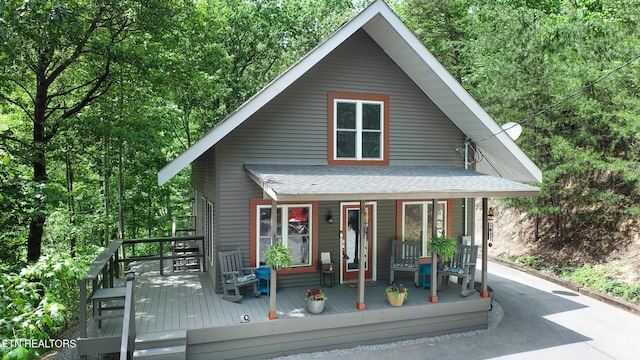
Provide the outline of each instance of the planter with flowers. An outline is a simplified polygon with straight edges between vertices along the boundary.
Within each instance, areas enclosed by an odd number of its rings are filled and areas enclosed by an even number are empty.
[[[323,293],[321,289],[317,288],[306,289],[306,307],[307,311],[313,314],[318,314],[323,312],[325,306],[325,302],[327,298],[325,294]]]
[[[401,307],[406,300],[408,296],[408,289],[401,284],[392,283],[391,285],[386,288],[385,292],[387,296],[388,301],[391,306],[397,307]]]

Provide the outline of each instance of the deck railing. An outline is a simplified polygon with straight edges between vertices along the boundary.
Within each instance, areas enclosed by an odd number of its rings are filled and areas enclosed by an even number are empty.
[[[202,271],[206,271],[206,264],[204,250],[204,236],[186,236],[182,237],[149,238],[133,239],[122,240],[122,258],[118,261],[126,263],[133,261],[160,261],[160,268],[159,266],[160,275],[164,275],[164,261],[169,260],[197,258],[201,258]],[[133,256],[127,257],[125,250],[125,245],[131,244],[135,245],[141,243],[159,243],[159,255],[149,256]],[[199,249],[201,250],[196,254],[176,254],[168,255],[164,254],[164,244],[170,244],[175,245],[176,242],[180,242],[193,241],[200,242]]]
[[[105,288],[110,290],[115,287],[115,279],[120,277],[121,274],[120,263],[127,263],[133,261],[160,261],[160,275],[164,274],[163,269],[165,260],[196,258],[201,258],[202,271],[206,271],[206,264],[204,252],[204,236],[191,236],[189,237],[181,237],[138,239],[115,240],[93,261],[85,278],[78,280],[80,302],[79,307],[79,338],[87,338],[88,332],[88,323],[89,319],[87,310],[90,303],[94,312],[93,306],[94,300],[98,300],[101,293],[102,295]],[[164,255],[164,244],[173,244],[177,241],[193,241],[200,242],[200,251],[196,254]],[[158,242],[160,246],[159,254],[154,256],[137,256],[126,257],[125,244],[148,243],[153,243]],[[124,301],[133,301],[133,297]],[[120,248],[122,252],[122,257],[120,257]],[[135,314],[131,317],[135,320]],[[131,283],[133,287],[133,280]]]
[[[122,335],[121,339],[120,356],[120,360],[126,360],[132,358],[136,334],[135,315],[134,286],[134,274],[127,274],[127,279],[124,314]]]
[[[79,334],[81,338],[87,338],[87,304],[92,302],[94,296],[99,289],[110,288],[114,287],[114,279],[119,276],[119,271],[118,267],[119,263],[118,254],[118,250],[122,244],[122,240],[115,240],[102,252],[90,266],[87,276],[83,279],[78,280],[78,284],[80,293],[79,320]],[[86,287],[91,284],[90,290]]]

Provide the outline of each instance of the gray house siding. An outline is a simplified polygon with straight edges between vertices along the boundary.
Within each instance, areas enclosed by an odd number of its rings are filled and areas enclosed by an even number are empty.
[[[262,190],[245,175],[244,164],[288,164],[327,165],[327,110],[328,92],[345,92],[389,95],[390,101],[390,165],[462,165],[462,158],[454,149],[461,146],[464,136],[449,120],[384,53],[365,32],[360,31],[344,43],[289,88],[230,133],[215,146],[215,182],[218,191],[213,194],[208,181],[202,190],[209,196],[215,195],[217,214],[217,250],[240,248],[245,256],[245,263],[249,263],[250,231],[249,198],[262,198]],[[377,209],[380,213],[378,250],[384,251],[379,257],[378,269],[388,260],[389,242],[395,235],[395,203],[385,203]],[[338,254],[336,231],[325,221],[319,221],[319,246]],[[203,168],[209,168],[211,154],[207,153],[194,164],[194,182],[198,189],[209,174],[203,174]],[[297,274],[281,279],[281,285],[296,285],[307,281],[318,274]],[[335,215],[339,213],[339,205],[322,203],[317,215],[322,220],[330,206]],[[388,276],[385,271],[380,271],[378,276]]]
[[[209,202],[214,202],[216,198],[215,193],[215,186],[216,182],[215,175],[215,147],[213,147],[192,163],[191,182],[192,188],[196,190],[202,196],[208,199]]]

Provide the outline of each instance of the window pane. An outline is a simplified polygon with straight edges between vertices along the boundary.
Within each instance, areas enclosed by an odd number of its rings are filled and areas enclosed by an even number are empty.
[[[309,250],[310,246],[309,237],[309,207],[289,207],[288,224],[287,245],[291,250],[294,261],[294,265],[309,265]]]
[[[437,223],[436,225],[438,233],[438,236],[443,237],[441,236],[446,236],[446,222],[445,218],[446,210],[446,203],[441,202],[437,202]]]
[[[356,129],[356,103],[343,103],[337,102],[337,129]]]
[[[420,241],[421,239],[423,228],[423,204],[406,204],[404,212],[404,229],[403,240],[408,241]]]
[[[364,132],[362,135],[362,158],[371,158],[375,159],[382,158],[381,153],[381,132]]]
[[[446,211],[446,202],[438,202],[436,207],[437,215],[437,222],[436,224],[437,232],[435,236],[439,237],[446,236],[446,217],[445,219]],[[432,205],[430,202],[428,205],[428,224],[427,230],[429,238],[433,237],[431,233],[432,233],[433,216],[432,209]]]
[[[258,249],[258,263],[264,266],[264,255],[271,244],[271,206],[267,207],[258,207],[259,213],[259,226]],[[281,231],[281,210],[282,209],[278,208],[277,213],[278,220],[277,233],[277,239],[280,240],[282,236]]]
[[[337,158],[355,158],[356,152],[356,133],[349,131],[337,131]]]
[[[372,130],[381,130],[381,104],[368,104],[366,103],[362,105],[362,115],[363,119],[362,120],[362,125],[363,129]]]

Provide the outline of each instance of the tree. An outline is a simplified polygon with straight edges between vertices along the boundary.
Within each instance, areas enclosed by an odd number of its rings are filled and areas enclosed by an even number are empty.
[[[2,29],[0,36],[3,50],[0,54],[0,99],[22,113],[22,120],[30,130],[30,137],[19,138],[7,130],[2,134],[3,140],[17,143],[23,150],[21,161],[31,164],[33,182],[43,185],[40,200],[29,212],[28,261],[34,261],[40,258],[44,225],[47,217],[46,204],[49,157],[54,149],[52,141],[69,120],[107,93],[112,83],[112,63],[126,59],[125,41],[139,31],[138,21],[143,14],[154,6],[153,2],[121,1],[78,1],[63,3],[53,0],[9,0],[0,3]]]
[[[597,254],[625,244],[617,235],[621,224],[629,223],[640,210],[640,172],[636,169],[640,156],[640,148],[635,140],[640,132],[640,105],[637,87],[631,79],[637,79],[639,70],[637,29],[640,16],[640,1],[624,2],[619,0],[579,1],[566,2],[559,0],[488,0],[469,2],[465,0],[426,2],[419,0],[405,0],[402,14],[434,54],[499,123],[522,122],[524,130],[518,143],[544,172],[539,197],[514,201],[523,210],[541,220],[540,239],[551,247],[558,249],[568,246],[584,249],[586,253]]]

